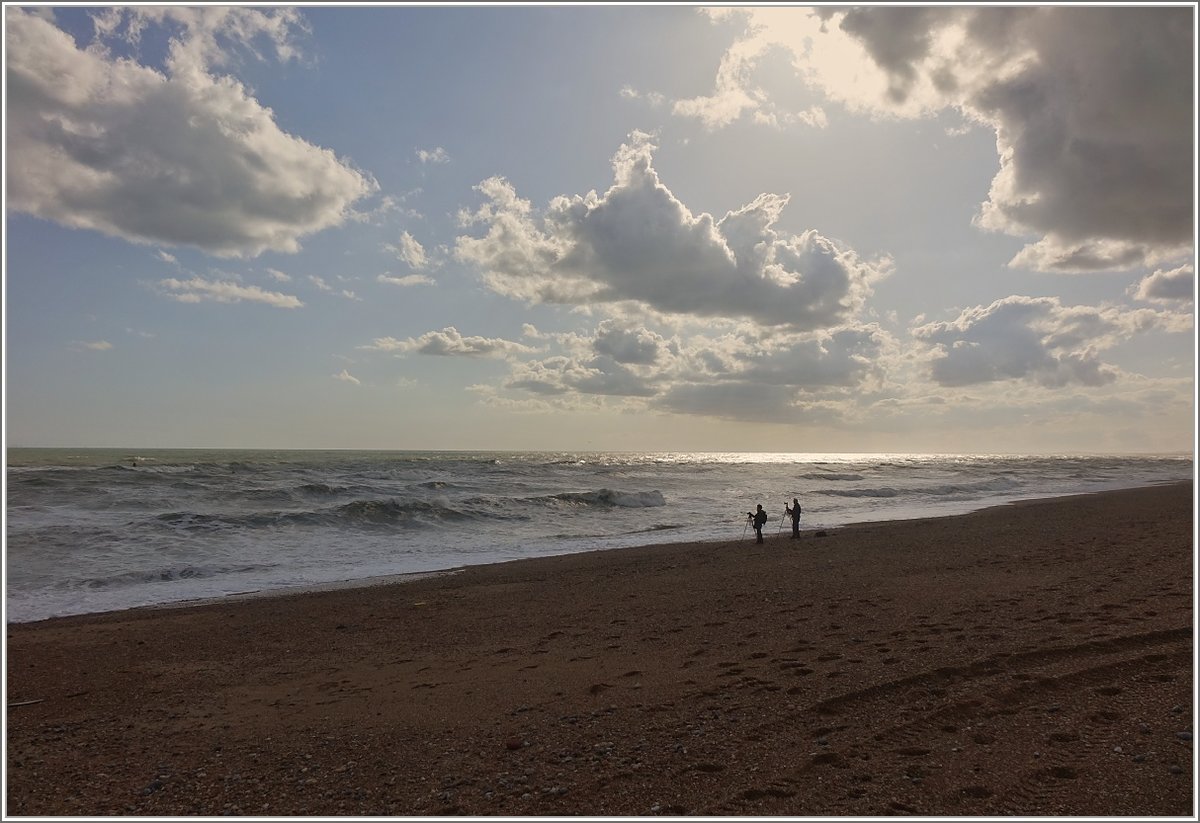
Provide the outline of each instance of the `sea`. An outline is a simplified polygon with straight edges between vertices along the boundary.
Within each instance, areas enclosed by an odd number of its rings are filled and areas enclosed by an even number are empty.
[[[362,584],[412,575],[450,572],[471,565],[638,545],[694,541],[750,542],[747,516],[760,503],[770,518],[764,534],[791,533],[783,508],[799,500],[804,533],[855,523],[959,514],[1008,502],[1191,480],[1193,455],[1086,456],[883,454],[492,452],[47,449],[8,448],[5,456],[5,618],[11,622],[309,588]]]

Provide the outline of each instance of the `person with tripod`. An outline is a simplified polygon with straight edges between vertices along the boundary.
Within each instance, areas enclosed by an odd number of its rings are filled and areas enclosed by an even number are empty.
[[[768,517],[761,504],[758,504],[756,513],[747,516],[752,518],[752,522],[756,537],[756,543],[760,544],[764,543],[762,532],[762,528],[766,524]]]
[[[785,506],[785,514],[792,516],[792,539],[800,538],[799,526],[801,515],[801,508],[797,498],[793,498],[792,507]]]

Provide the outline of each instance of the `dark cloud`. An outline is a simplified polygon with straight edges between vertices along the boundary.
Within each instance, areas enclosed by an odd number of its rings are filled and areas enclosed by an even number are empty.
[[[1144,278],[1131,289],[1131,293],[1139,300],[1168,303],[1181,303],[1194,302],[1195,288],[1195,277],[1193,264],[1186,264],[1175,269],[1167,271],[1159,270]]]
[[[1022,33],[1038,59],[1028,61],[1019,72],[980,86],[967,103],[996,125],[1002,148],[1001,186],[994,186],[986,223],[1011,231],[1029,229],[1047,234],[1060,247],[1114,240],[1125,245],[1122,254],[1073,263],[1078,268],[1125,268],[1142,263],[1156,249],[1188,245],[1194,229],[1192,186],[1195,150],[1193,135],[1193,11],[1189,9],[1055,7],[1030,13]]]
[[[1022,237],[1040,236],[1013,260],[1011,265],[1047,271],[1084,271],[1137,268],[1187,256],[1194,239],[1194,7],[1117,6],[1102,7],[1067,5],[1025,7],[931,7],[882,5],[848,8],[746,10],[751,24],[725,57],[741,66],[737,77],[750,77],[752,65],[777,45],[790,49],[798,76],[854,110],[923,117],[951,107],[995,130],[1000,168],[978,218],[980,226]],[[732,87],[728,71],[716,81],[721,99],[744,98],[734,115],[712,125],[725,125],[748,111],[757,116],[774,103]],[[856,43],[867,58],[864,66],[848,69]],[[869,77],[873,63],[880,76]]]
[[[662,337],[643,328],[624,327],[610,320],[600,323],[593,346],[598,355],[607,355],[618,363],[629,364],[650,365],[658,360],[663,341]]]
[[[938,69],[955,75],[954,89],[966,91],[959,103],[996,127],[1002,167],[984,213],[983,224],[1015,234],[1038,232],[1047,237],[1017,261],[1036,268],[1079,270],[1135,267],[1154,257],[1157,250],[1187,246],[1193,234],[1194,9],[1133,7],[1091,8],[1061,6],[1038,8],[982,8],[955,13],[965,15],[967,40],[960,52],[983,51],[983,65],[1002,65],[1003,71],[975,74],[980,63],[951,66],[929,59],[928,35],[957,20],[952,16],[915,8],[866,8],[847,12],[841,27],[859,37],[881,68],[911,83],[918,72]]]
[[[928,56],[934,27],[951,11],[947,9],[912,7],[894,7],[881,6],[869,8],[853,8],[846,11],[840,22],[842,30],[862,40],[878,65],[887,72],[889,80],[887,95],[893,102],[904,103],[918,75],[917,65]]]
[[[1147,309],[1132,311],[1084,306],[1063,307],[1058,299],[1014,296],[964,311],[955,321],[931,323],[912,330],[914,338],[932,347],[930,364],[932,380],[943,386],[965,386],[1012,380],[1028,381],[1044,387],[1057,388],[1069,385],[1098,386],[1115,381],[1119,371],[1099,359],[1099,353],[1134,335],[1148,330],[1183,331],[1191,324],[1186,317]]]
[[[735,373],[738,379],[764,384],[775,384],[808,388],[859,385],[876,370],[884,348],[881,331],[874,327],[839,330],[828,335],[802,337],[775,348],[757,351],[740,358],[742,368]]]

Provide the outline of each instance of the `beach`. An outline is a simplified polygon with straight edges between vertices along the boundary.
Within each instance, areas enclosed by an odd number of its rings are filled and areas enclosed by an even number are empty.
[[[797,541],[769,526],[763,546],[751,539],[624,548],[474,566],[405,582],[58,618],[7,626],[7,815],[371,815],[1045,816],[1191,816],[1193,809],[1193,485],[1179,484],[1008,504],[960,516],[810,529]]]

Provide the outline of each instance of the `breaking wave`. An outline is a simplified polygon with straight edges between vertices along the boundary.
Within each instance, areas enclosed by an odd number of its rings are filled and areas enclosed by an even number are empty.
[[[604,488],[594,492],[568,493],[554,495],[549,498],[539,498],[553,500],[568,504],[588,506],[641,508],[665,506],[665,500],[661,492],[657,491],[637,492],[624,492]]]

